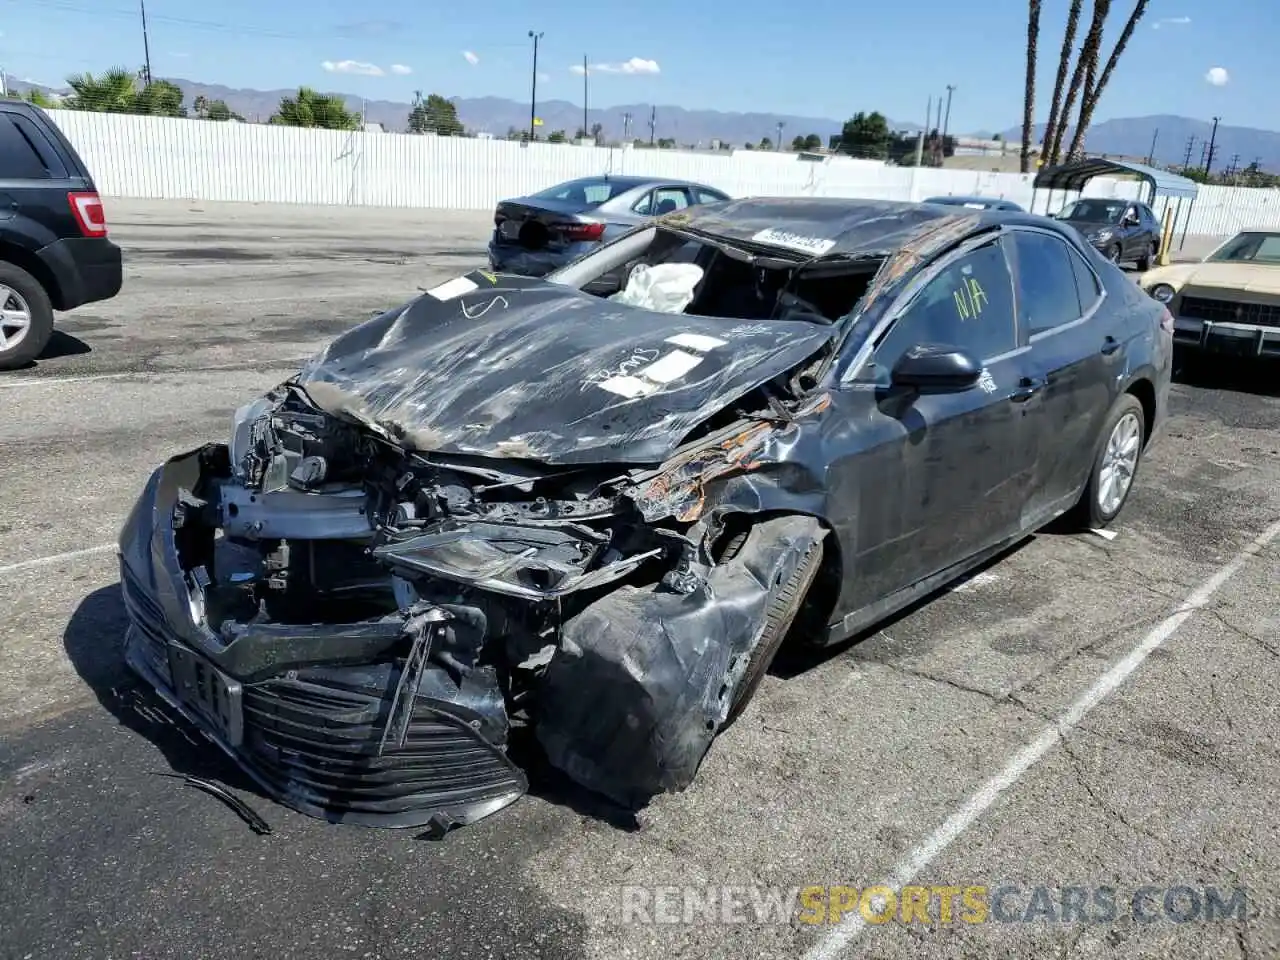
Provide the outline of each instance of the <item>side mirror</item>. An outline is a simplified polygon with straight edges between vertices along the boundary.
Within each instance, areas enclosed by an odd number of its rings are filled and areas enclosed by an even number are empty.
[[[982,364],[965,350],[953,346],[933,344],[918,344],[905,352],[896,363],[891,373],[891,381],[894,385],[916,389],[925,392],[960,392],[974,386],[982,375]]]

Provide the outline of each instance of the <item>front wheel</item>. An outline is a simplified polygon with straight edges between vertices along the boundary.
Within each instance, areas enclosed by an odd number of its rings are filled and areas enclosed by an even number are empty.
[[[1119,265],[1122,255],[1122,246],[1118,243],[1113,243],[1107,250],[1106,255],[1108,260],[1115,264]]]
[[[1142,455],[1146,432],[1144,411],[1138,399],[1130,394],[1124,394],[1117,400],[1104,424],[1101,443],[1095,457],[1088,481],[1072,516],[1073,525],[1086,529],[1102,529],[1116,519],[1127,501]]]

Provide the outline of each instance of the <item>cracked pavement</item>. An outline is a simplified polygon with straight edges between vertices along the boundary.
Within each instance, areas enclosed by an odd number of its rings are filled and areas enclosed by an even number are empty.
[[[621,885],[869,885],[887,873],[1195,590],[1280,516],[1280,389],[1275,371],[1210,368],[1175,386],[1167,433],[1145,462],[1115,539],[1043,532],[974,576],[852,644],[821,657],[784,657],[742,717],[712,748],[692,789],[657,801],[633,823],[620,822],[557,780],[536,776],[534,793],[503,813],[434,843],[407,832],[334,827],[288,812],[248,790],[234,769],[166,722],[121,667],[122,610],[111,552],[83,552],[110,542],[149,471],[165,457],[227,434],[232,411],[348,325],[480,262],[489,219],[481,214],[109,201],[107,212],[128,264],[122,296],[63,317],[51,357],[0,379],[6,418],[0,429],[0,605],[0,890],[0,958],[276,956],[280,957],[763,958],[798,956],[825,932],[789,917],[773,923],[621,924]],[[946,922],[869,925],[848,957],[1264,957],[1280,955],[1280,836],[1273,811],[1280,788],[1275,687],[1280,649],[1280,549],[1274,542],[1250,560],[1122,685],[925,868],[917,884],[1017,886],[1008,910],[1024,912],[1036,887],[1114,887],[1119,905],[1114,919]],[[1140,887],[1247,888],[1247,919],[1142,922],[1129,906]],[[273,826],[259,838],[226,805],[163,774],[177,771],[225,783]]]

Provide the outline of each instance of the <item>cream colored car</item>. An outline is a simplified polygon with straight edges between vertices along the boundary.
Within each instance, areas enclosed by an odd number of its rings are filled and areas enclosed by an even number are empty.
[[[1144,272],[1138,281],[1143,290],[1170,310],[1175,322],[1175,346],[1230,356],[1280,357],[1280,231],[1246,230],[1231,238],[1198,263],[1173,264]]]

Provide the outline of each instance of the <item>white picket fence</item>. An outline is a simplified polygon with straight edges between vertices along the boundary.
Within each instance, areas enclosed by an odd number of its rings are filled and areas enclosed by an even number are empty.
[[[486,210],[501,199],[526,194],[574,177],[607,173],[651,175],[700,181],[736,196],[824,196],[911,200],[946,194],[974,194],[1007,198],[1028,207],[1033,200],[1030,175],[893,167],[878,162],[835,157],[816,162],[789,153],[734,150],[719,153],[511,142],[496,140],[303,129],[273,126],[53,110],[48,112],[88,163],[102,194],[119,197]],[[1177,227],[1194,235],[1224,235],[1247,226],[1280,228],[1280,189],[1202,187],[1187,216],[1185,203]],[[1086,195],[1135,196],[1139,185],[1132,181],[1098,178],[1088,184]],[[1041,190],[1034,209],[1043,213],[1047,197]],[[1068,198],[1059,192],[1055,207]]]

